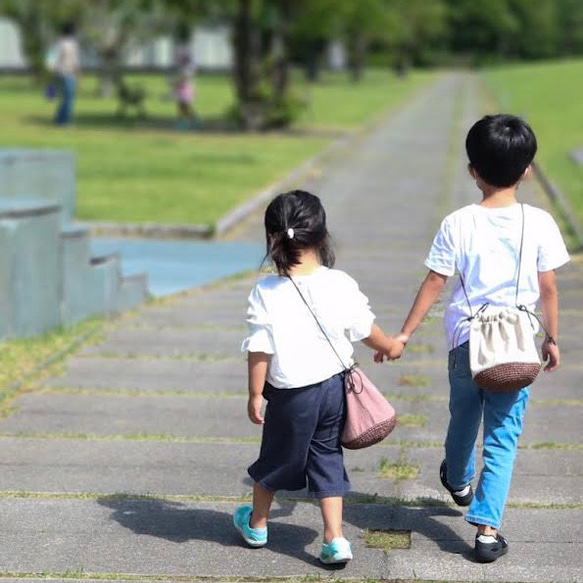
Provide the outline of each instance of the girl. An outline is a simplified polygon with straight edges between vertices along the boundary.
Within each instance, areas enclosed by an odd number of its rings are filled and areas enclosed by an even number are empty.
[[[248,416],[254,424],[264,424],[259,459],[247,470],[254,481],[253,504],[239,507],[234,514],[234,524],[247,544],[256,548],[267,544],[267,520],[275,492],[282,489],[290,491],[304,489],[307,480],[309,494],[318,499],[324,524],[324,540],[319,558],[324,564],[344,563],[352,559],[351,545],[343,536],[342,525],[343,496],[349,489],[340,440],[345,414],[345,398],[342,361],[347,365],[352,364],[353,342],[359,340],[391,359],[399,358],[404,348],[402,343],[388,336],[376,325],[366,297],[359,291],[358,284],[344,272],[333,269],[334,256],[330,246],[324,210],[318,197],[298,190],[276,196],[265,212],[267,254],[277,269],[278,275],[269,275],[257,283],[249,297],[248,321],[250,332],[241,349],[248,352]],[[338,354],[337,356],[317,325],[304,300],[309,304]],[[268,402],[264,417],[261,413],[263,396]]]

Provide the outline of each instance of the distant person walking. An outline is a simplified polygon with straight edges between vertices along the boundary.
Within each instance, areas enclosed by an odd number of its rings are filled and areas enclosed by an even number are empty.
[[[56,48],[56,59],[54,68],[57,79],[60,97],[60,101],[55,114],[54,123],[58,125],[66,125],[70,124],[72,120],[77,80],[79,73],[79,51],[77,42],[75,36],[75,26],[71,23],[65,23],[62,28],[62,33]]]
[[[194,84],[195,66],[189,43],[190,37],[190,29],[187,27],[182,27],[178,33],[179,44],[175,53],[175,73],[171,81],[174,100],[177,106],[178,116],[177,129],[183,130],[196,129],[199,124],[193,105],[195,98],[195,88]]]

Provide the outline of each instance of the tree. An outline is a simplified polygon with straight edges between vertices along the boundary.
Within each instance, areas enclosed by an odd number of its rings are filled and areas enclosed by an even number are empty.
[[[41,81],[46,76],[45,59],[46,51],[55,37],[60,26],[67,21],[79,22],[83,9],[81,0],[62,0],[58,2],[53,2],[49,0],[0,0],[0,13],[12,20],[19,26],[21,33],[22,49],[32,73],[35,81]]]
[[[392,15],[392,27],[386,37],[385,42],[392,51],[395,65],[400,71],[412,63],[420,65],[433,64],[431,55],[447,39],[447,7],[442,0],[389,0],[388,4]]]
[[[94,49],[99,59],[100,93],[105,97],[111,94],[113,84],[120,71],[122,58],[132,46],[136,46],[154,36],[164,28],[168,21],[162,3],[156,0],[93,0],[87,3],[83,15],[83,36]]]
[[[489,55],[503,56],[508,54],[512,38],[520,31],[520,24],[510,7],[509,0],[490,0],[486,2],[473,0],[448,0],[449,27],[451,32],[450,47],[453,52],[470,54],[479,59]]]
[[[557,14],[558,28],[560,32],[557,43],[559,51],[561,55],[579,55],[583,54],[583,2],[580,0],[557,0]]]
[[[558,54],[559,29],[559,20],[556,0],[509,0],[509,7],[519,25],[520,33],[513,36],[511,44],[513,53],[522,58],[530,59],[541,58],[548,58]]]

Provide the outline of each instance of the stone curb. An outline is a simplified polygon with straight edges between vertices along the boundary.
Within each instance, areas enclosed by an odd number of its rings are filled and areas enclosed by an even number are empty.
[[[296,185],[319,165],[350,144],[356,136],[366,132],[369,128],[368,124],[361,130],[357,130],[336,139],[322,150],[290,172],[286,177],[262,190],[250,200],[235,208],[216,223],[214,231],[217,237],[223,236],[246,218],[256,212],[268,201],[280,192],[288,190],[294,185]]]
[[[215,225],[192,224],[124,223],[93,221],[79,223],[90,230],[92,236],[133,238],[174,239],[193,239],[197,240],[223,236],[250,215],[258,211],[264,204],[278,193],[286,190],[297,184],[312,171],[335,153],[348,146],[353,139],[369,130],[371,126],[367,124],[362,129],[351,132],[336,139],[322,150],[294,169],[282,179],[261,190],[249,200],[238,206],[220,219]]]
[[[549,198],[556,203],[560,210],[562,217],[575,237],[578,251],[583,250],[583,226],[572,209],[570,204],[561,190],[554,184],[550,181],[546,174],[538,163],[533,162],[532,164],[535,177]]]
[[[177,224],[135,223],[124,223],[93,221],[79,223],[89,229],[92,236],[131,238],[174,239],[207,239],[212,237],[214,233],[213,227],[209,225]]]

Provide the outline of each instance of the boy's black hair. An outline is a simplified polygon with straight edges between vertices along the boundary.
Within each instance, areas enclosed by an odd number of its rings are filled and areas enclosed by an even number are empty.
[[[536,138],[531,128],[525,121],[518,117],[506,114],[487,115],[474,124],[468,133],[466,140],[466,149],[470,164],[487,184],[497,187],[508,187],[517,183],[534,158],[537,148]]]
[[[300,250],[313,248],[318,252],[322,265],[329,267],[334,265],[335,258],[330,243],[330,238],[326,225],[326,215],[323,207],[318,197],[308,192],[300,190],[295,190],[280,194],[272,200],[266,210],[264,220],[267,243],[267,256],[271,259],[280,275],[288,275],[291,268],[299,264]],[[291,230],[288,234],[289,229],[293,229],[293,236],[290,238]]]

